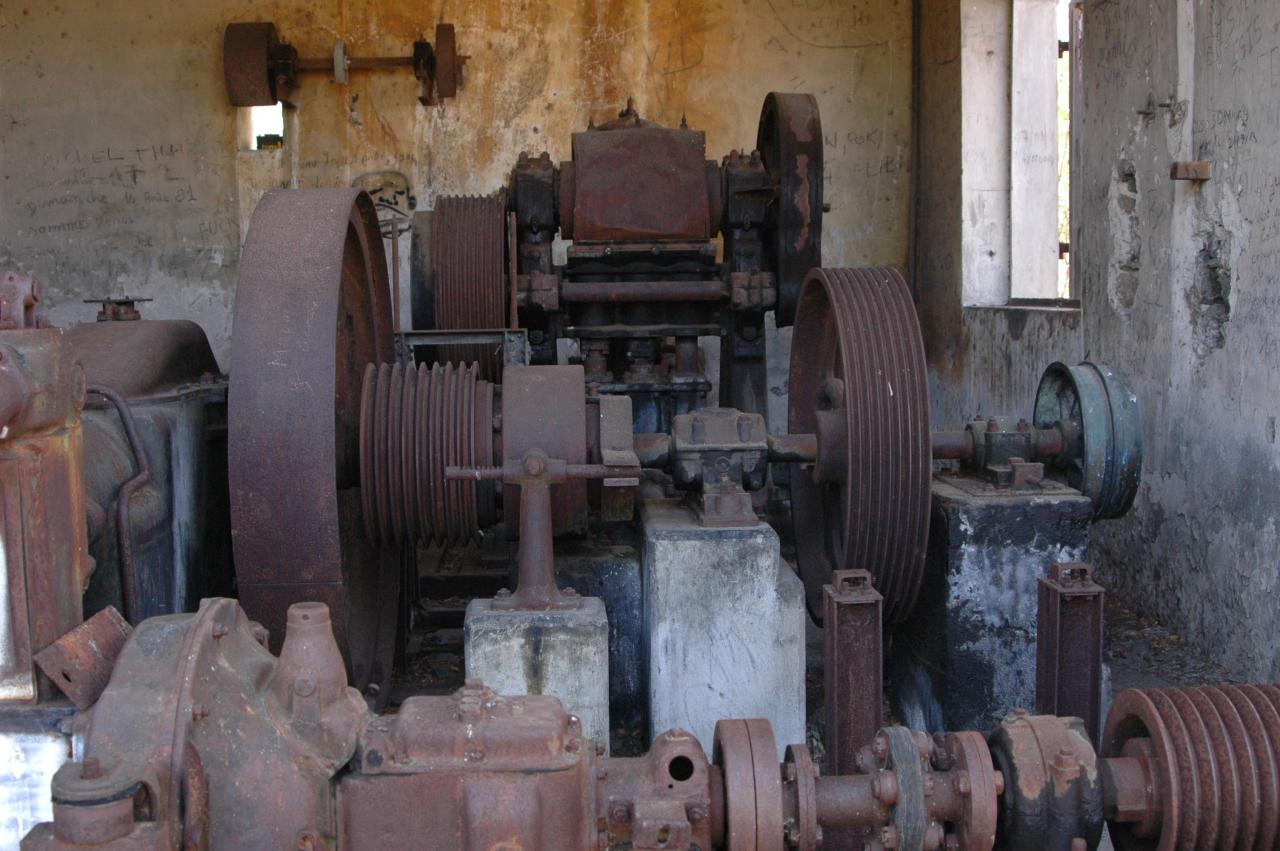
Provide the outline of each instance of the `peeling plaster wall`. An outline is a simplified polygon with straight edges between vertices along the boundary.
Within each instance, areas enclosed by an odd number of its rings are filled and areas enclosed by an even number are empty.
[[[154,298],[146,316],[194,318],[204,326],[225,366],[241,232],[257,196],[271,185],[342,186],[365,172],[391,168],[407,174],[422,209],[443,193],[488,193],[503,183],[520,150],[548,150],[556,160],[568,158],[570,133],[616,114],[631,94],[645,117],[706,130],[710,158],[754,145],[760,105],[768,90],[815,92],[821,106],[826,144],[826,191],[833,208],[824,227],[824,262],[830,265],[906,264],[911,78],[910,3],[905,0],[615,0],[439,2],[324,0],[227,0],[157,4],[60,0],[46,5],[17,0],[0,7],[0,266],[31,272],[45,282],[54,320],[63,324],[93,318],[82,298],[125,294]],[[234,20],[271,20],[303,56],[331,56],[335,39],[345,39],[349,55],[399,55],[441,20],[456,23],[460,52],[469,55],[459,96],[438,107],[420,107],[409,72],[353,72],[350,86],[339,86],[323,75],[306,75],[284,152],[237,153],[237,115],[227,103],[222,80],[221,41],[224,24]]]
[[[1083,45],[1077,57],[1083,77],[1077,105],[1075,184],[1084,216],[1073,242],[1083,288],[1085,345],[1091,355],[1128,370],[1144,409],[1145,463],[1137,505],[1128,517],[1095,527],[1093,553],[1105,583],[1138,607],[1205,645],[1240,676],[1273,682],[1280,674],[1280,545],[1276,525],[1280,510],[1280,449],[1275,445],[1280,349],[1280,100],[1280,7],[1271,0],[1151,0],[1144,2],[1084,1]],[[1212,159],[1214,177],[1203,185],[1169,180],[1173,161]]]

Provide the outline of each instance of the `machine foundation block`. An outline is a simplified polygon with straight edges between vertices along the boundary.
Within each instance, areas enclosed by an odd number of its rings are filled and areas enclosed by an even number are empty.
[[[925,579],[921,596],[910,618],[894,630],[891,669],[895,715],[917,729],[992,729],[1010,708],[1035,706],[1038,584],[1056,562],[1084,561],[1093,511],[1091,501],[1073,489],[1047,481],[1033,490],[1000,489],[974,477],[937,475],[932,482],[932,515]]]
[[[643,504],[645,597],[645,629],[649,666],[650,741],[661,731],[673,728],[689,730],[711,754],[717,718],[762,718],[771,721],[779,744],[805,741],[805,614],[802,582],[780,555],[778,536],[765,523],[743,528],[704,528],[690,509],[674,500],[650,499]]]
[[[579,717],[584,735],[601,744],[610,742],[609,693],[609,625],[604,603],[599,598],[581,597],[579,607],[546,611],[504,610],[493,608],[493,599],[475,599],[467,607],[464,626],[465,669],[468,680],[478,679],[497,693],[505,695],[550,695],[559,698],[568,712]]]

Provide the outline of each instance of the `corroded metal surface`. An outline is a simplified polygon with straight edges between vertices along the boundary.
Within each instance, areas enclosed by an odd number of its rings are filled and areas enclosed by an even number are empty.
[[[823,143],[821,123],[816,99],[812,95],[772,92],[766,97],[760,116],[756,146],[775,186],[776,195],[770,208],[765,251],[778,282],[777,325],[792,325],[803,285],[810,270],[822,265],[821,236],[823,212]]]
[[[277,101],[275,80],[270,68],[272,51],[279,42],[274,24],[267,22],[229,23],[224,31],[223,48],[224,79],[231,105],[237,107],[272,105]]]
[[[72,349],[55,329],[30,328],[0,332],[0,607],[0,701],[31,701],[57,694],[53,684],[36,670],[32,656],[82,621],[81,592],[93,568],[88,552],[83,474],[83,435],[80,415],[85,393],[84,373]]]
[[[81,710],[85,710],[95,702],[105,688],[120,652],[132,631],[128,623],[114,607],[103,609],[35,654],[35,661],[47,677]]]
[[[1112,838],[1119,851],[1186,851],[1217,848],[1272,849],[1280,845],[1280,685],[1221,685],[1205,687],[1125,690],[1113,700],[1104,733],[1100,752],[1120,769],[1109,771],[1112,786],[1117,789],[1109,808]],[[1134,787],[1131,795],[1118,794],[1127,786]]]
[[[821,587],[830,580],[832,569],[865,569],[873,574],[876,589],[884,596],[886,619],[900,622],[914,607],[923,571],[929,517],[931,461],[927,376],[920,332],[909,290],[897,270],[881,269],[816,269],[808,276],[798,309],[790,369],[790,434],[818,434],[817,462],[793,467],[791,483],[797,553],[811,613],[821,615]]]
[[[494,385],[476,379],[476,365],[403,366],[384,364],[366,366],[361,401],[360,428],[360,460],[365,533],[373,540],[408,545],[462,543],[494,520],[494,486],[489,482],[446,481],[444,471],[447,466],[487,466],[493,463],[494,419]]]
[[[573,204],[561,211],[562,216],[571,217],[574,240],[592,242],[673,240],[703,240],[711,238],[718,229],[718,221],[712,222],[707,176],[704,133],[697,131],[649,126],[628,126],[610,130],[590,130],[572,135],[574,182]]]
[[[460,330],[502,328],[507,324],[505,269],[506,235],[506,194],[500,192],[488,197],[460,196],[442,196],[437,199],[432,218],[432,231],[430,243],[435,329]],[[436,358],[442,362],[479,364],[479,378],[496,381],[501,371],[501,347],[468,345],[441,347]]]
[[[390,645],[394,641],[400,552],[392,546],[376,546],[364,532],[360,516],[359,419],[363,372],[367,364],[393,360],[388,290],[382,240],[369,196],[352,188],[268,192],[255,211],[242,253],[235,309],[236,346],[232,356],[233,385],[229,395],[229,463],[234,554],[241,598],[248,612],[279,640],[282,614],[294,601],[319,600],[330,604],[340,645],[357,686],[383,683],[390,674]]]
[[[1092,743],[1096,746],[1099,741],[1103,693],[1103,627],[1105,591],[1093,581],[1090,565],[1079,563],[1058,563],[1051,566],[1049,576],[1039,578],[1038,585],[1036,684],[1036,713],[1079,717],[1084,721]]]

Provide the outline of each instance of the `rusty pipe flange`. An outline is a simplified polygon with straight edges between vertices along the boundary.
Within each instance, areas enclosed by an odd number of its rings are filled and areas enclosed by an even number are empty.
[[[435,330],[504,329],[508,323],[507,294],[505,273],[507,195],[501,191],[488,197],[442,196],[437,199],[432,215],[430,252],[431,274],[430,291],[423,295],[434,304]],[[480,378],[492,381],[499,379],[502,364],[501,346],[456,345],[440,347],[434,355],[439,362],[478,363]]]
[[[999,840],[996,847],[1005,851],[1072,851],[1074,839],[1083,838],[1088,848],[1096,848],[1102,834],[1102,790],[1093,749],[1084,722],[1079,719],[1030,715],[1020,710],[1006,717],[987,739],[993,764],[1003,777],[1003,791],[999,799]]]
[[[1272,849],[1280,842],[1280,685],[1222,685],[1192,688],[1129,689],[1114,698],[1102,738],[1102,754],[1108,766],[1116,759],[1134,758],[1144,762],[1157,797],[1158,821],[1136,813],[1110,820],[1111,837],[1119,851],[1190,851],[1194,849]]]
[[[816,782],[820,772],[806,745],[791,744],[786,747],[783,768],[783,784],[786,797],[794,802],[789,819],[785,825],[787,847],[796,851],[816,851],[822,845],[823,831],[818,822]]]
[[[783,851],[785,837],[782,811],[782,777],[779,769],[776,744],[770,723],[762,719],[730,719],[716,722],[713,740],[713,763],[721,768],[724,780],[725,851]]]
[[[770,207],[765,249],[769,269],[775,273],[778,286],[776,325],[783,327],[793,324],[802,288],[810,270],[821,265],[821,239],[823,208],[823,139],[817,100],[809,94],[771,92],[766,97],[760,114],[756,147],[775,186],[776,196]]]
[[[1095,517],[1104,519],[1123,516],[1132,506],[1140,482],[1143,453],[1140,408],[1126,375],[1107,366],[1086,361],[1072,367],[1056,361],[1045,370],[1037,390],[1033,418],[1037,429],[1058,427],[1064,435],[1064,450],[1048,463],[1049,469],[1093,501]]]
[[[961,803],[961,812],[955,822],[956,851],[987,851],[994,846],[997,829],[997,802],[1000,792],[1000,784],[993,766],[991,754],[982,735],[971,731],[947,733],[943,741],[943,747],[947,755],[952,781]]]
[[[401,366],[367,364],[364,376],[360,417],[360,462],[365,532],[371,540],[407,545],[461,543],[494,521],[494,483],[444,479],[445,467],[487,467],[493,465],[493,384],[476,380],[476,366]]]
[[[910,293],[899,272],[889,268],[867,269],[814,269],[806,280],[798,308],[791,356],[789,429],[792,434],[818,434],[819,459],[811,468],[793,467],[791,481],[793,520],[799,565],[811,614],[820,620],[822,588],[836,569],[869,569],[885,602],[885,616],[890,623],[903,620],[915,605],[923,572],[929,519],[931,463],[928,389],[922,337]]]
[[[277,103],[276,83],[271,70],[272,52],[279,42],[275,25],[266,21],[265,22],[229,23],[224,31],[223,56],[225,85],[231,105],[237,107],[267,106]]]
[[[276,190],[265,195],[253,215],[241,257],[234,315],[236,341],[230,369],[236,376],[228,398],[230,502],[235,564],[241,601],[249,615],[268,628],[277,649],[289,604],[312,600],[327,603],[333,615],[335,634],[347,663],[352,684],[372,692],[387,684],[395,636],[401,553],[393,546],[378,547],[362,530],[359,455],[359,421],[363,371],[366,364],[394,360],[386,268],[376,214],[369,196],[357,189]]]

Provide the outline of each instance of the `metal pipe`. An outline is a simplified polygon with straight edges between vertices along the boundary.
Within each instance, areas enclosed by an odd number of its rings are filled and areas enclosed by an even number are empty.
[[[593,282],[567,281],[561,282],[560,301],[570,303],[593,302],[617,302],[708,301],[718,301],[728,297],[727,285],[721,280],[704,280],[682,281],[659,280],[653,281]]]
[[[120,486],[116,497],[118,546],[123,607],[126,620],[132,623],[137,623],[138,599],[137,578],[134,571],[129,501],[133,494],[149,480],[150,470],[146,455],[138,436],[135,422],[127,403],[112,389],[103,385],[88,384],[85,391],[106,399],[116,410],[120,418],[133,455],[137,473]]]
[[[881,780],[881,796],[887,800],[883,803],[876,795],[876,776],[892,777],[892,772],[881,772],[880,775],[860,774],[817,777],[815,790],[817,822],[824,827],[848,827],[877,826],[889,823],[891,816],[889,805],[895,798],[887,793],[886,780]]]

